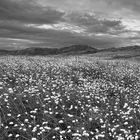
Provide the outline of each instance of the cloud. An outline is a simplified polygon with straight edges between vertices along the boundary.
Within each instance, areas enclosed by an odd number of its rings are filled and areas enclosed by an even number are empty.
[[[9,20],[15,20],[27,23],[44,23],[46,24],[55,23],[61,20],[64,14],[62,11],[56,10],[52,8],[48,7],[42,7],[38,5],[32,0],[29,1],[25,0],[21,0],[17,1],[13,0],[0,0],[0,19]]]
[[[27,46],[34,47],[32,46],[49,47],[63,47],[68,46],[74,44],[85,44],[101,48],[119,46],[126,44],[134,40],[139,35],[135,36],[139,31],[133,29],[139,26],[139,20],[137,20],[137,26],[135,21],[132,29],[132,20],[129,17],[128,11],[134,16],[136,15],[133,13],[139,13],[138,5],[139,5],[138,0],[133,0],[133,2],[129,0],[82,0],[78,1],[72,0],[14,0],[0,0],[0,37],[9,40],[9,38],[14,39],[14,40],[7,41],[11,44],[15,41],[16,45]],[[117,15],[124,18],[120,20]],[[1,45],[7,44],[5,40]],[[126,18],[128,18],[131,22],[127,22]],[[18,39],[23,41],[16,40]]]
[[[119,6],[120,6],[118,10],[121,9],[128,9],[134,11],[140,12],[140,7],[139,9],[140,5],[140,1],[138,0],[103,0],[101,1],[105,1],[109,4],[108,5],[110,4],[112,7]]]
[[[7,50],[12,49],[22,49],[27,47],[28,45],[28,48],[31,44],[35,43],[29,40],[21,39],[6,38],[0,38],[0,49],[9,49]]]
[[[19,22],[18,21],[8,22],[10,21],[4,22],[1,21],[0,24],[0,38],[8,38],[25,40],[29,40],[32,42],[24,43],[24,41],[21,43],[16,43],[21,45],[19,47],[27,45],[26,48],[27,46],[34,47],[36,46],[41,47],[63,47],[68,46],[74,44],[85,44],[90,45],[94,47],[98,47],[100,48],[117,46],[118,42],[120,45],[121,40],[116,38],[104,36],[90,36],[79,33],[74,32],[70,32],[69,30],[49,29],[37,28],[36,26],[32,25],[33,26],[28,26],[24,24],[19,24]],[[15,42],[17,42],[16,39]]]
[[[48,6],[47,5],[55,7],[58,7],[67,11],[82,11],[80,12],[87,11],[94,12],[98,13],[103,16],[108,17],[114,17],[131,18],[140,17],[139,15],[140,13],[140,1],[138,0],[76,0],[78,1],[72,0],[38,0],[38,3]]]
[[[114,33],[117,33],[119,31],[124,30],[125,27],[122,24],[121,20],[116,20],[101,18],[95,15],[96,14],[85,13],[83,14],[75,12],[73,12],[69,14],[65,17],[67,22],[73,23],[79,26],[84,26],[82,27],[87,29],[87,32],[92,33],[112,33],[110,34]]]

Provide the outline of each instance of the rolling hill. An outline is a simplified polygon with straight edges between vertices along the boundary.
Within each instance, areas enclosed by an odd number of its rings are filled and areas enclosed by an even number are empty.
[[[140,56],[140,46],[129,46],[125,47],[115,48],[105,49],[101,51],[102,56],[105,55],[109,57],[111,57],[111,59],[124,59],[139,58]]]
[[[94,53],[98,52],[98,50],[87,45],[72,45],[72,46],[61,48],[30,48],[19,50],[11,50],[13,51],[7,50],[0,50],[0,54],[3,55],[9,54],[12,55],[51,55],[66,54],[85,54]]]
[[[77,55],[86,54],[90,54],[97,57],[103,57],[109,59],[124,59],[135,58],[133,57],[140,59],[140,46],[131,46],[116,48],[111,48],[99,50],[90,46],[86,45],[72,45],[68,47],[58,48],[28,48],[20,50],[0,50],[0,55],[34,55],[32,56],[37,55]]]

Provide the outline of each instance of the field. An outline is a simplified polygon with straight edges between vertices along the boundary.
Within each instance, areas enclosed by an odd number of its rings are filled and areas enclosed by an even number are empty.
[[[92,57],[85,56],[53,57],[45,57],[37,56],[33,57],[17,56],[1,56],[0,59],[0,140],[140,140],[140,65],[139,63],[124,61],[109,61],[102,60]]]

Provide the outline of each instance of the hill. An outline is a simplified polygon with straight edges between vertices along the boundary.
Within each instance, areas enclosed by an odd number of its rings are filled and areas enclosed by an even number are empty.
[[[82,54],[94,53],[98,52],[98,49],[96,49],[90,46],[86,45],[73,45],[71,46],[62,48],[58,51],[60,51],[60,53],[65,54],[63,53],[70,54],[68,53],[73,54],[77,54],[75,53]]]
[[[50,55],[65,54],[85,54],[94,53],[98,52],[98,50],[87,45],[72,45],[72,46],[61,48],[30,48],[19,50],[11,50],[13,51],[7,50],[9,51],[5,50],[0,50],[0,54],[3,55],[9,54],[12,55]]]
[[[104,57],[104,59],[129,59],[140,60],[140,46],[136,45],[135,46],[131,46],[116,48],[112,48],[104,49],[100,50],[97,54],[93,55],[99,57]]]
[[[101,57],[105,59],[132,59],[137,58],[135,59],[140,60],[140,46],[131,46],[116,48],[110,48],[99,50],[90,46],[86,45],[72,45],[68,47],[58,48],[28,48],[20,50],[3,50],[5,49],[0,50],[0,55],[32,55],[30,56],[39,55],[77,55],[86,54],[90,54],[96,57]]]
[[[140,51],[140,46],[136,45],[132,46],[129,46],[116,48],[114,47],[115,48],[102,49],[102,51],[108,51],[112,52],[123,51]]]

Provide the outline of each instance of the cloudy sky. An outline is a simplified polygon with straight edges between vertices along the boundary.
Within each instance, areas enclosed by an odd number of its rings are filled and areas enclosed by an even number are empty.
[[[15,48],[38,47],[61,47],[68,46],[74,44],[85,44],[90,45],[94,47],[100,48],[117,47],[129,45],[134,44],[140,44],[140,0],[0,0],[0,48],[6,48],[11,49]]]

